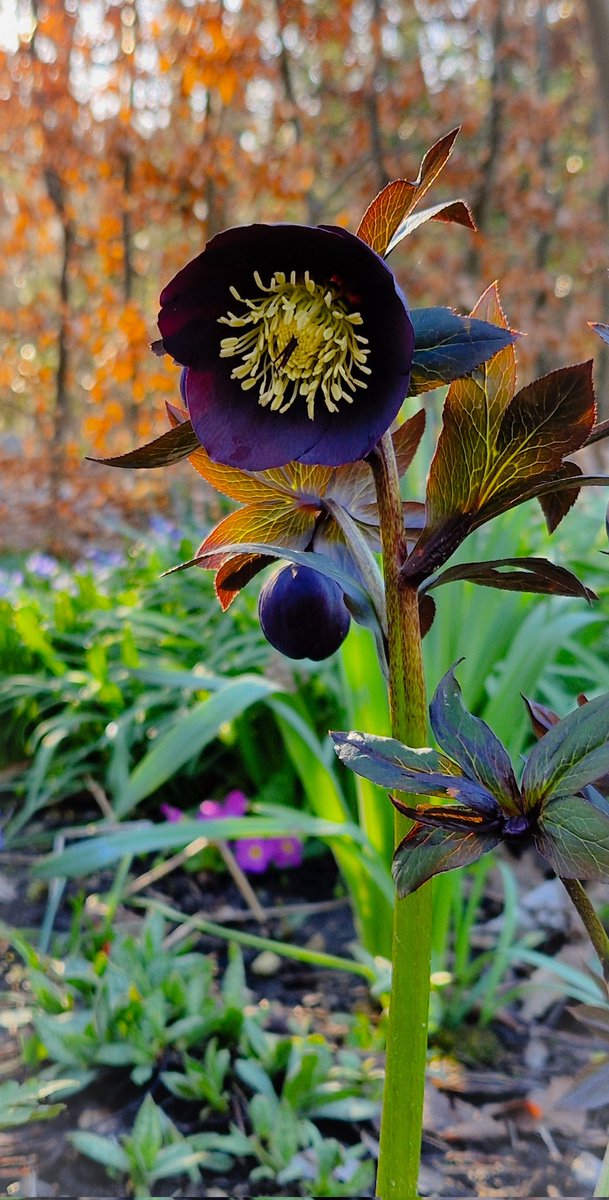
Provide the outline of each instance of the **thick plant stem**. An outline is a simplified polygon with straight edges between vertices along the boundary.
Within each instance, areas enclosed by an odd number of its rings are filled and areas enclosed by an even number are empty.
[[[569,896],[577,910],[599,959],[601,966],[606,987],[609,989],[609,938],[581,882],[576,879],[560,878]]]
[[[413,895],[396,902],[392,945],[393,979],[387,1038],[386,1072],[376,1193],[380,1200],[416,1200],[418,1183],[426,1058],[431,942],[431,888],[428,884]],[[375,478],[382,539],[388,629],[389,693],[393,736],[414,747],[427,744],[427,714],[417,596],[416,591],[400,578],[400,569],[407,553],[398,475],[391,437],[387,433],[370,459]],[[396,842],[401,841],[411,823],[396,813]]]

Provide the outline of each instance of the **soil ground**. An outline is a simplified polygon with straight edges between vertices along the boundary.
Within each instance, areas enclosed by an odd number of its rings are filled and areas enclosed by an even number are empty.
[[[570,1001],[548,989],[548,979],[531,976],[532,989],[499,1011],[493,1023],[482,1029],[473,1011],[455,1033],[435,1034],[432,1043],[427,1092],[420,1187],[423,1197],[590,1197],[608,1136],[609,1106],[587,1112],[560,1099],[572,1077],[600,1048],[591,1033],[572,1017]],[[129,1129],[143,1095],[122,1071],[113,1069],[72,1100],[59,1118],[0,1135],[0,1184],[4,1194],[101,1197],[122,1195],[100,1167],[75,1154],[66,1137],[71,1129],[86,1128],[117,1136]],[[320,970],[283,958],[270,978],[256,974],[255,952],[245,952],[252,1003],[265,1003],[271,1028],[283,1033],[295,1015],[339,1045],[347,1030],[346,1014],[361,1011],[377,1022],[380,1016],[363,982],[343,972]],[[348,901],[337,895],[337,876],[330,857],[290,871],[265,877],[255,888],[267,916],[263,933],[348,956],[355,935]],[[163,883],[162,896],[186,913],[204,912],[208,918],[260,932],[234,884],[221,875],[178,873]],[[0,861],[0,920],[35,929],[41,918],[46,898],[33,890],[27,860],[17,864],[4,855]],[[239,1200],[258,1195],[285,1194],[266,1183],[255,1190],[242,1169],[228,1177],[208,1176],[204,1188],[180,1190],[179,1181],[162,1181],[154,1190],[156,1195],[232,1196]],[[541,919],[560,927],[549,930],[543,949],[564,961],[585,962],[586,948],[566,909]],[[196,1122],[196,1109],[168,1095],[157,1074],[149,1086],[154,1098],[185,1131],[203,1128]],[[378,1140],[378,1124],[372,1121],[356,1127],[326,1123],[325,1132],[353,1143],[362,1140],[373,1154]],[[488,895],[474,937],[481,948],[496,936],[499,906],[492,896]],[[9,1078],[17,1063],[16,1038],[6,1033],[0,1047],[0,1076]],[[14,993],[19,967],[5,942],[4,981]],[[203,937],[195,947],[215,956],[221,969],[226,947]],[[237,1094],[231,1099],[232,1119],[238,1121],[245,1100]],[[556,902],[551,880],[536,883],[547,892],[545,904]],[[531,875],[531,863],[514,864],[521,879]],[[87,880],[89,891],[103,890],[103,878]],[[69,912],[61,908],[56,927],[68,924]]]

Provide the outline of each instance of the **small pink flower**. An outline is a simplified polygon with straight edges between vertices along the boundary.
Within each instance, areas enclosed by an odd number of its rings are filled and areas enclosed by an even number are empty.
[[[172,805],[166,803],[160,804],[160,810],[167,821],[172,822],[178,822],[183,819],[184,814],[180,809]]]
[[[223,804],[224,816],[238,817],[243,816],[248,807],[248,799],[242,791],[238,790],[231,790],[225,797]]]
[[[205,800],[199,805],[199,818],[204,820],[243,816],[247,810],[248,804],[247,798],[241,790],[233,790],[226,795],[223,801]]]

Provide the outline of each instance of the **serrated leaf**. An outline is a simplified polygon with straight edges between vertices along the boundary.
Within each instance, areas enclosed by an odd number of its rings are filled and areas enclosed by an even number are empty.
[[[393,861],[392,872],[399,898],[405,897],[435,875],[473,863],[496,846],[501,840],[499,833],[461,833],[415,825],[409,832],[397,848]]]
[[[514,814],[521,811],[519,790],[510,759],[503,745],[485,722],[468,711],[463,702],[461,690],[452,667],[443,677],[437,687],[430,705],[430,718],[433,731],[439,744],[449,757],[455,761],[469,778],[482,784],[499,802],[505,811]]]
[[[539,503],[545,519],[548,531],[551,535],[573,506],[579,495],[579,489],[574,487],[566,489],[560,489],[560,478],[572,480],[577,475],[583,476],[583,473],[577,464],[567,460],[555,475],[557,486],[555,490],[539,497]]]
[[[571,571],[541,558],[507,558],[485,562],[459,563],[430,578],[424,586],[426,592],[443,584],[459,580],[466,580],[480,585],[503,590],[578,597],[590,601],[597,598]]]
[[[121,455],[107,458],[90,458],[87,460],[110,466],[133,469],[148,468],[159,468],[176,463],[189,456],[200,444],[188,419],[179,425],[167,431],[149,443],[143,446]]]
[[[394,739],[352,731],[348,733],[331,732],[335,750],[340,760],[357,774],[386,788],[417,795],[446,796],[470,805],[479,812],[496,812],[496,801],[478,782],[461,776],[455,764],[433,750],[407,748]],[[409,816],[413,816],[398,799],[393,799],[395,806]]]
[[[261,571],[273,562],[273,558],[269,556],[250,554],[236,554],[231,556],[217,569],[214,580],[214,586],[216,594],[223,611],[226,611],[244,586]]]
[[[511,397],[512,377],[507,357],[511,348],[504,349],[480,371],[451,385],[444,408],[443,425],[429,473],[427,493],[427,526],[403,570],[406,575],[417,578],[426,576],[442,564],[472,530],[526,499],[589,482],[609,483],[609,477],[562,477],[563,456],[583,446],[594,419],[595,409],[590,362],[563,368],[537,380]]]
[[[241,546],[234,544],[223,548],[223,553],[244,552],[267,555],[273,558],[282,559],[310,567],[339,583],[346,595],[360,607],[362,612],[371,607],[370,598],[366,590],[353,575],[347,572],[326,554],[296,551],[286,547],[256,543],[246,543]],[[208,555],[200,555],[169,570],[165,574],[169,575],[199,565],[205,565],[207,559],[213,557],[213,551]]]
[[[416,181],[411,182],[404,180],[397,180],[390,183],[377,195],[366,210],[356,232],[361,239],[366,242],[380,255],[385,255],[393,237],[402,222],[422,198],[442,170],[451,154],[459,129],[456,128],[437,141],[423,157]]]
[[[582,797],[572,795],[553,798],[544,805],[538,820],[534,841],[536,847],[559,877],[603,881],[609,880],[609,811],[602,810]]]
[[[253,472],[226,466],[211,459],[205,450],[197,441],[196,449],[188,457],[192,465],[205,480],[220,493],[236,501],[246,504],[267,501],[272,495],[279,499],[293,496],[300,491],[306,494],[322,495],[332,475],[332,468],[289,463],[282,467],[258,472]],[[166,404],[170,422],[174,427],[184,423],[190,424],[186,410],[176,405]]]
[[[553,798],[573,794],[604,776],[609,770],[609,693],[605,693],[573,711],[549,729],[531,751],[523,773],[522,789],[528,809],[543,801],[544,805]]]
[[[476,226],[470,209],[465,201],[458,199],[440,203],[415,213],[410,214],[400,223],[387,248],[385,256],[389,255],[400,243],[403,239],[429,220],[435,220],[462,225],[472,231],[476,231]]]
[[[412,309],[410,314],[415,334],[415,341],[409,395],[416,395],[449,383],[472,371],[514,342],[518,335],[507,327],[470,317],[461,316],[448,308],[436,307],[431,308]]]

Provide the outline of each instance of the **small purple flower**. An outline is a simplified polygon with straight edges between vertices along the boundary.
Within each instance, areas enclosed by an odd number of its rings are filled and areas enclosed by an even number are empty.
[[[289,835],[284,837],[274,839],[270,839],[271,853],[271,858],[274,865],[279,868],[296,867],[301,866],[303,858],[302,843],[298,838]]]
[[[201,254],[185,266],[163,290],[158,322],[164,349],[185,367],[181,387],[194,432],[213,461],[253,471],[285,465],[289,461],[336,466],[366,457],[392,423],[408,393],[415,337],[405,298],[388,264],[360,238],[337,226],[256,225],[228,229],[213,238]]]
[[[272,839],[244,838],[237,841],[234,845],[234,854],[239,867],[248,874],[261,874],[267,870],[272,860]]]
[[[180,529],[172,522],[160,514],[155,514],[150,517],[149,525],[150,529],[154,534],[173,542],[180,542],[182,535]]]
[[[59,564],[55,558],[43,552],[32,552],[26,561],[25,565],[28,572],[42,579],[51,579],[56,575],[59,568]]]
[[[14,571],[0,570],[0,598],[10,597],[15,591],[23,585],[24,581],[23,573],[19,571]]]
[[[167,821],[173,823],[178,822],[183,819],[184,815],[180,809],[170,804],[164,803],[160,805],[160,810]]]

